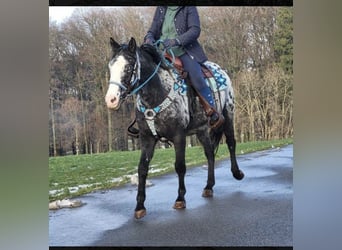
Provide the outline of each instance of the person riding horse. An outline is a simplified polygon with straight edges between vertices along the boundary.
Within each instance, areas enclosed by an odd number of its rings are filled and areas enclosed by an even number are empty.
[[[200,21],[197,9],[195,6],[158,6],[155,11],[152,23],[147,33],[144,38],[144,43],[153,45],[156,40],[162,40],[165,51],[171,50],[174,56],[179,58],[181,60],[184,70],[188,73],[191,83],[200,99],[206,114],[209,118],[209,126],[212,128],[217,128],[222,124],[224,120],[223,116],[218,113],[215,108],[215,102],[211,91],[209,87],[206,83],[201,71],[201,64],[208,60],[198,40],[201,30],[200,25]]]

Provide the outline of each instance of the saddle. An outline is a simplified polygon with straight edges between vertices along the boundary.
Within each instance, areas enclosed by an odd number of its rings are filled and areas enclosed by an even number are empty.
[[[187,76],[187,72],[184,70],[182,62],[179,57],[175,57],[173,58],[170,54],[166,52],[164,55],[165,59],[171,64],[173,64],[173,65],[181,76],[185,79]],[[200,64],[202,73],[204,78],[211,78],[215,76],[213,74],[205,65],[201,64]]]
[[[164,56],[167,61],[173,65],[181,76],[183,79],[187,78],[187,72],[184,70],[182,62],[179,57],[175,57],[173,58],[169,53],[165,52]],[[194,88],[193,88],[198,97],[200,102],[202,105],[207,116],[211,116],[214,112],[217,112],[214,108],[210,106],[210,105],[200,93]],[[202,73],[204,78],[214,78],[212,71],[207,68],[204,64],[200,64]],[[191,84],[191,81],[188,82]]]

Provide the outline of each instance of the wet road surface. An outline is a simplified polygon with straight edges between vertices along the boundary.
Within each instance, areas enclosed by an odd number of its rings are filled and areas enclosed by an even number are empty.
[[[245,174],[245,178],[241,181],[236,180],[231,176],[229,159],[217,162],[215,171],[216,181],[213,198],[204,198],[200,196],[207,180],[207,168],[203,166],[188,169],[185,180],[187,191],[186,196],[187,208],[183,210],[176,210],[172,208],[177,195],[178,179],[176,173],[150,179],[154,185],[146,189],[146,203],[147,215],[139,220],[134,219],[133,214],[136,203],[136,186],[128,184],[123,187],[101,192],[96,192],[78,197],[85,205],[78,208],[49,211],[49,246],[56,246],[292,246],[292,236],[293,160],[293,145],[244,155],[237,157],[240,168]]]

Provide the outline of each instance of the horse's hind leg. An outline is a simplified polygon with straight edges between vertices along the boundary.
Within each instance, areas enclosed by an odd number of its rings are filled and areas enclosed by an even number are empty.
[[[140,160],[138,168],[138,177],[139,181],[138,186],[138,191],[136,199],[137,200],[137,204],[135,210],[135,214],[134,214],[136,219],[140,219],[146,215],[146,209],[144,205],[145,199],[146,198],[145,187],[149,164],[153,156],[155,144],[156,144],[156,140],[152,138],[141,138],[142,146]]]
[[[224,129],[224,133],[226,137],[226,142],[230,153],[231,165],[231,171],[235,179],[240,180],[244,179],[244,174],[239,168],[236,160],[236,156],[235,152],[236,148],[236,142],[234,134],[234,129],[233,120],[234,114],[231,112],[227,112],[226,107],[224,111],[225,120]]]
[[[197,132],[197,137],[202,145],[203,146],[208,163],[208,171],[207,184],[204,189],[202,193],[203,198],[204,197],[212,197],[213,195],[213,187],[215,184],[215,179],[214,166],[215,162],[214,153],[215,146],[210,139],[207,129]]]
[[[186,207],[185,196],[186,191],[185,184],[184,180],[186,171],[185,158],[185,153],[186,137],[183,133],[178,133],[178,135],[174,138],[175,154],[176,154],[175,169],[178,176],[179,183],[178,190],[178,196],[173,207],[173,208],[178,209],[182,209]]]

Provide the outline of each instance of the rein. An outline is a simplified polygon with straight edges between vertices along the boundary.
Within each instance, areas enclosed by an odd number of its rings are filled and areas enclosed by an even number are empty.
[[[141,90],[139,89],[142,89],[154,76],[158,71],[161,64],[161,60],[156,67],[154,71],[150,76],[149,78],[145,80],[145,82],[140,85],[135,89],[134,88],[130,94],[127,95],[129,96],[133,96],[131,95],[135,94]],[[140,80],[139,78],[138,81]]]
[[[174,68],[175,58],[175,56],[172,50],[170,49],[166,50],[165,47],[162,51],[161,49],[161,59],[166,66],[169,67]],[[164,47],[164,41],[160,39],[153,43],[153,44],[157,49],[161,43]],[[164,55],[164,54],[166,51],[171,55],[172,59],[171,63],[167,60],[166,59]]]

